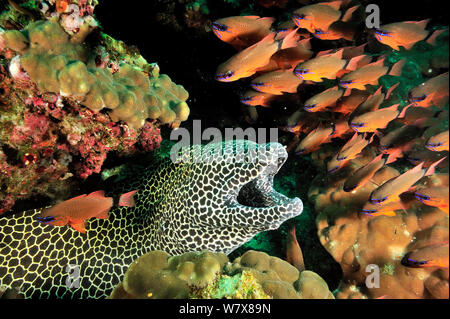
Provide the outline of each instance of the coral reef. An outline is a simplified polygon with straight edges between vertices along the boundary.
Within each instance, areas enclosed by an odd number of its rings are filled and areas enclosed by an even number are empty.
[[[94,173],[100,173],[108,153],[114,150],[120,157],[157,148],[161,141],[160,126],[165,124],[176,127],[189,116],[189,109],[185,101],[189,95],[183,87],[172,82],[167,75],[159,73],[159,67],[155,64],[149,64],[137,51],[97,30],[98,24],[92,14],[97,1],[58,1],[40,1],[27,9],[35,15],[40,15],[48,20],[33,21],[28,17],[7,12],[2,13],[2,26],[10,30],[0,29],[0,112],[0,166],[2,173],[0,180],[3,190],[0,196],[0,213],[8,211],[17,199],[25,199],[39,195],[55,200],[68,197],[78,178],[82,180]],[[19,21],[17,25],[28,22],[27,26],[19,30],[14,29],[12,21]],[[91,40],[85,40],[92,33]]]
[[[300,272],[288,263],[276,257],[272,257],[264,253],[255,251],[248,251],[230,263],[226,255],[207,251],[199,252],[191,252],[176,256],[170,256],[166,253],[159,251],[152,251],[140,257],[131,264],[125,275],[123,282],[118,285],[111,294],[111,299],[144,298],[158,299],[163,298],[193,298],[262,299],[274,298],[293,299],[333,299],[333,296],[324,280],[314,272],[308,271]]]

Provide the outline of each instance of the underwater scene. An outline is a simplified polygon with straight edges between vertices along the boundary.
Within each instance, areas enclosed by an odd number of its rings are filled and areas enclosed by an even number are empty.
[[[445,1],[328,0],[0,0],[0,299],[449,299],[449,29]]]

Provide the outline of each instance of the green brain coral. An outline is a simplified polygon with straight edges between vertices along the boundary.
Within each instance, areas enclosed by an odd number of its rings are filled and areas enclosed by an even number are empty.
[[[313,272],[307,271],[300,272],[290,264],[276,257],[272,257],[262,252],[250,251],[230,262],[225,254],[206,251],[198,252],[190,252],[177,256],[170,257],[167,253],[160,251],[153,251],[140,257],[132,263],[127,271],[123,280],[114,290],[109,298],[186,298],[201,299],[220,298],[241,299],[296,298],[310,299],[334,298],[327,285],[321,277]]]
[[[40,91],[56,93],[72,98],[95,112],[105,109],[109,110],[109,115],[113,121],[123,121],[132,127],[137,129],[144,125],[146,118],[158,120],[161,124],[170,124],[175,127],[188,118],[189,108],[185,101],[188,97],[188,93],[183,87],[172,82],[167,75],[159,74],[159,70],[155,67],[149,79],[148,72],[125,62],[121,63],[118,72],[113,73],[110,69],[97,67],[94,56],[88,47],[71,38],[58,24],[51,21],[38,21],[30,24],[24,31],[13,30],[4,32],[3,37],[8,48],[20,55],[20,64]]]

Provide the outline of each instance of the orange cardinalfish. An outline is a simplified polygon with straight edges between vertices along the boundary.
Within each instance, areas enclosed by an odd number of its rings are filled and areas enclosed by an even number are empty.
[[[290,69],[294,67],[301,62],[305,61],[310,59],[314,54],[311,50],[310,38],[309,38],[298,41],[296,46],[291,48],[284,49],[277,52],[271,57],[271,61],[280,69]]]
[[[432,151],[437,152],[445,151],[449,151],[449,131],[447,130],[429,138],[425,145],[426,148]]]
[[[344,184],[343,189],[345,192],[349,192],[354,191],[362,187],[368,183],[372,179],[376,172],[384,166],[395,161],[400,154],[400,151],[389,155],[380,154],[367,164],[361,167],[355,171],[352,175],[348,177]]]
[[[434,152],[427,149],[422,149],[418,150],[414,150],[408,153],[406,157],[406,159],[414,165],[416,165],[422,162],[424,163],[424,167],[429,167],[436,161],[443,158],[443,157],[449,153],[445,152]],[[447,159],[441,163],[438,167],[443,167],[448,166],[448,159]]]
[[[238,53],[219,66],[216,73],[216,78],[218,81],[229,82],[238,80],[238,79],[250,76],[257,72],[258,69],[268,64],[272,55],[279,50],[296,46],[297,44],[295,37],[296,30],[294,30],[282,40],[274,40],[275,33],[270,34],[260,41],[253,45]]]
[[[252,80],[251,85],[253,89],[260,92],[269,93],[275,95],[281,95],[284,93],[297,93],[297,87],[304,81],[293,74],[293,69],[289,70],[280,70],[266,73]]]
[[[111,197],[104,197],[104,191],[96,191],[88,195],[84,194],[57,204],[52,207],[43,209],[41,213],[37,218],[40,223],[56,226],[64,226],[68,224],[74,229],[82,233],[86,233],[85,222],[91,218],[108,219],[108,213],[114,204],[114,199]],[[118,206],[133,206],[135,205],[133,197],[137,190],[135,190],[121,195],[118,201]]]
[[[333,173],[341,168],[345,165],[351,160],[357,157],[365,147],[371,143],[373,139],[373,133],[369,140],[366,140],[366,134],[358,135],[356,132],[353,136],[341,149],[327,164],[327,170],[329,174]]]
[[[449,246],[448,242],[440,244],[427,246],[408,253],[402,258],[401,263],[403,266],[415,268],[426,268],[430,267],[445,268],[449,268]]]
[[[286,247],[286,261],[288,262],[295,267],[300,271],[306,270],[305,269],[305,268],[303,256],[301,249],[296,238],[295,225],[293,225],[289,232],[287,236]]]
[[[416,190],[414,194],[416,199],[426,205],[430,206],[437,207],[442,210],[448,214],[449,212],[449,186],[431,186],[433,187],[428,187]]]
[[[443,158],[438,161],[434,163],[427,169],[423,169],[423,162],[413,168],[402,174],[389,180],[376,189],[371,193],[369,201],[373,204],[381,205],[381,203],[386,204],[393,201],[397,201],[399,199],[399,195],[407,191],[418,181],[423,177],[432,175],[435,171],[435,167],[446,158]]]
[[[397,201],[391,202],[386,204],[380,205],[373,204],[369,202],[367,202],[361,210],[360,213],[371,217],[384,216],[389,216],[387,217],[396,216],[395,210],[404,210],[404,212],[406,208],[404,204],[399,200]]]
[[[375,30],[375,36],[378,41],[398,51],[399,51],[401,46],[408,50],[410,49],[418,42],[426,39],[430,32],[425,29],[430,19],[420,21],[409,21],[393,23],[382,26],[378,29]],[[429,38],[428,42],[433,45],[436,37],[446,30],[436,30],[434,35]]]
[[[394,64],[390,67],[384,65],[384,57],[375,62],[366,65],[352,72],[348,73],[344,75],[340,78],[339,85],[346,88],[355,89],[365,90],[367,85],[379,85],[378,81],[380,77],[385,75],[400,76],[404,65],[406,61],[405,59],[399,61]]]
[[[319,125],[316,129],[312,130],[299,144],[295,150],[295,154],[299,155],[308,153],[317,150],[321,144],[329,142],[334,134],[334,129],[332,126],[326,127]]]
[[[335,40],[344,39],[349,41],[353,41],[356,31],[356,26],[341,21],[337,21],[329,26],[327,30],[315,29],[313,33],[314,37],[323,40]]]
[[[396,104],[389,107],[376,110],[376,111],[366,113],[357,116],[351,119],[349,125],[352,129],[358,132],[375,132],[376,130],[385,128],[391,121],[397,118],[402,118],[407,110],[411,105],[409,105],[402,109],[402,111],[399,110],[399,104]]]
[[[251,90],[249,90],[244,93],[241,97],[240,102],[247,105],[251,106],[255,106],[259,105],[261,106],[268,107],[270,102],[275,96],[275,95],[267,93],[259,92]]]
[[[301,28],[307,29],[309,32],[314,33],[315,30],[319,29],[324,31],[328,30],[331,24],[339,20],[345,22],[349,20],[352,16],[354,12],[359,6],[350,7],[343,16],[341,11],[339,10],[341,6],[343,1],[334,1],[332,2],[326,2],[305,6],[301,8],[294,11],[292,17],[293,20],[296,25]]]
[[[348,90],[349,94],[342,97],[337,101],[336,106],[331,110],[334,112],[341,113],[345,115],[349,114],[353,114],[358,107],[365,101],[370,97],[370,93],[365,90],[364,91],[360,90]]]
[[[419,107],[427,107],[436,106],[441,108],[445,106],[448,102],[449,98],[449,71],[442,74],[432,78],[428,80],[414,88],[409,92],[409,100],[414,106]]]
[[[266,36],[271,33],[270,29],[274,19],[266,17],[262,18],[258,16],[234,16],[216,20],[211,26],[214,33],[219,39],[232,45],[236,48],[239,49],[249,46],[261,40]]]
[[[392,85],[384,94],[382,91],[382,87],[380,86],[377,90],[377,91],[367,97],[354,111],[351,116],[351,119],[358,115],[377,110],[384,101],[388,100],[394,90],[398,87],[399,83],[398,83],[394,85]]]
[[[342,59],[343,50],[341,49],[336,52],[323,54],[321,51],[313,58],[307,61],[298,64],[294,69],[294,73],[305,81],[308,80],[315,82],[322,82],[324,78],[327,79],[334,79],[344,70],[352,71],[356,69],[358,61],[363,58],[363,56],[354,58],[349,61]]]
[[[389,150],[392,149],[397,149],[407,145],[414,139],[422,135],[423,130],[419,126],[413,125],[404,125],[400,127],[389,132],[385,135],[380,138],[379,145],[378,149],[384,153],[390,153]],[[404,151],[407,150],[403,148]],[[420,122],[423,120],[419,120]]]
[[[350,92],[350,90],[346,91],[342,90],[337,86],[328,89],[318,94],[317,94],[305,101],[304,105],[304,109],[309,112],[316,112],[324,110],[325,108],[334,106],[339,98],[340,98],[344,95],[348,95]]]

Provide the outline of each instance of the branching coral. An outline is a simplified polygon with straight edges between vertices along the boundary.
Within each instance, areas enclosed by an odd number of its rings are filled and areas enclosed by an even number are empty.
[[[300,272],[288,263],[276,257],[272,257],[262,252],[250,251],[230,263],[225,254],[204,251],[199,253],[192,252],[177,256],[170,257],[165,253],[158,251],[153,251],[137,259],[129,268],[122,283],[115,288],[110,298],[220,298],[243,299],[283,298],[298,299],[296,298],[311,299],[334,298],[324,280],[311,271]]]

